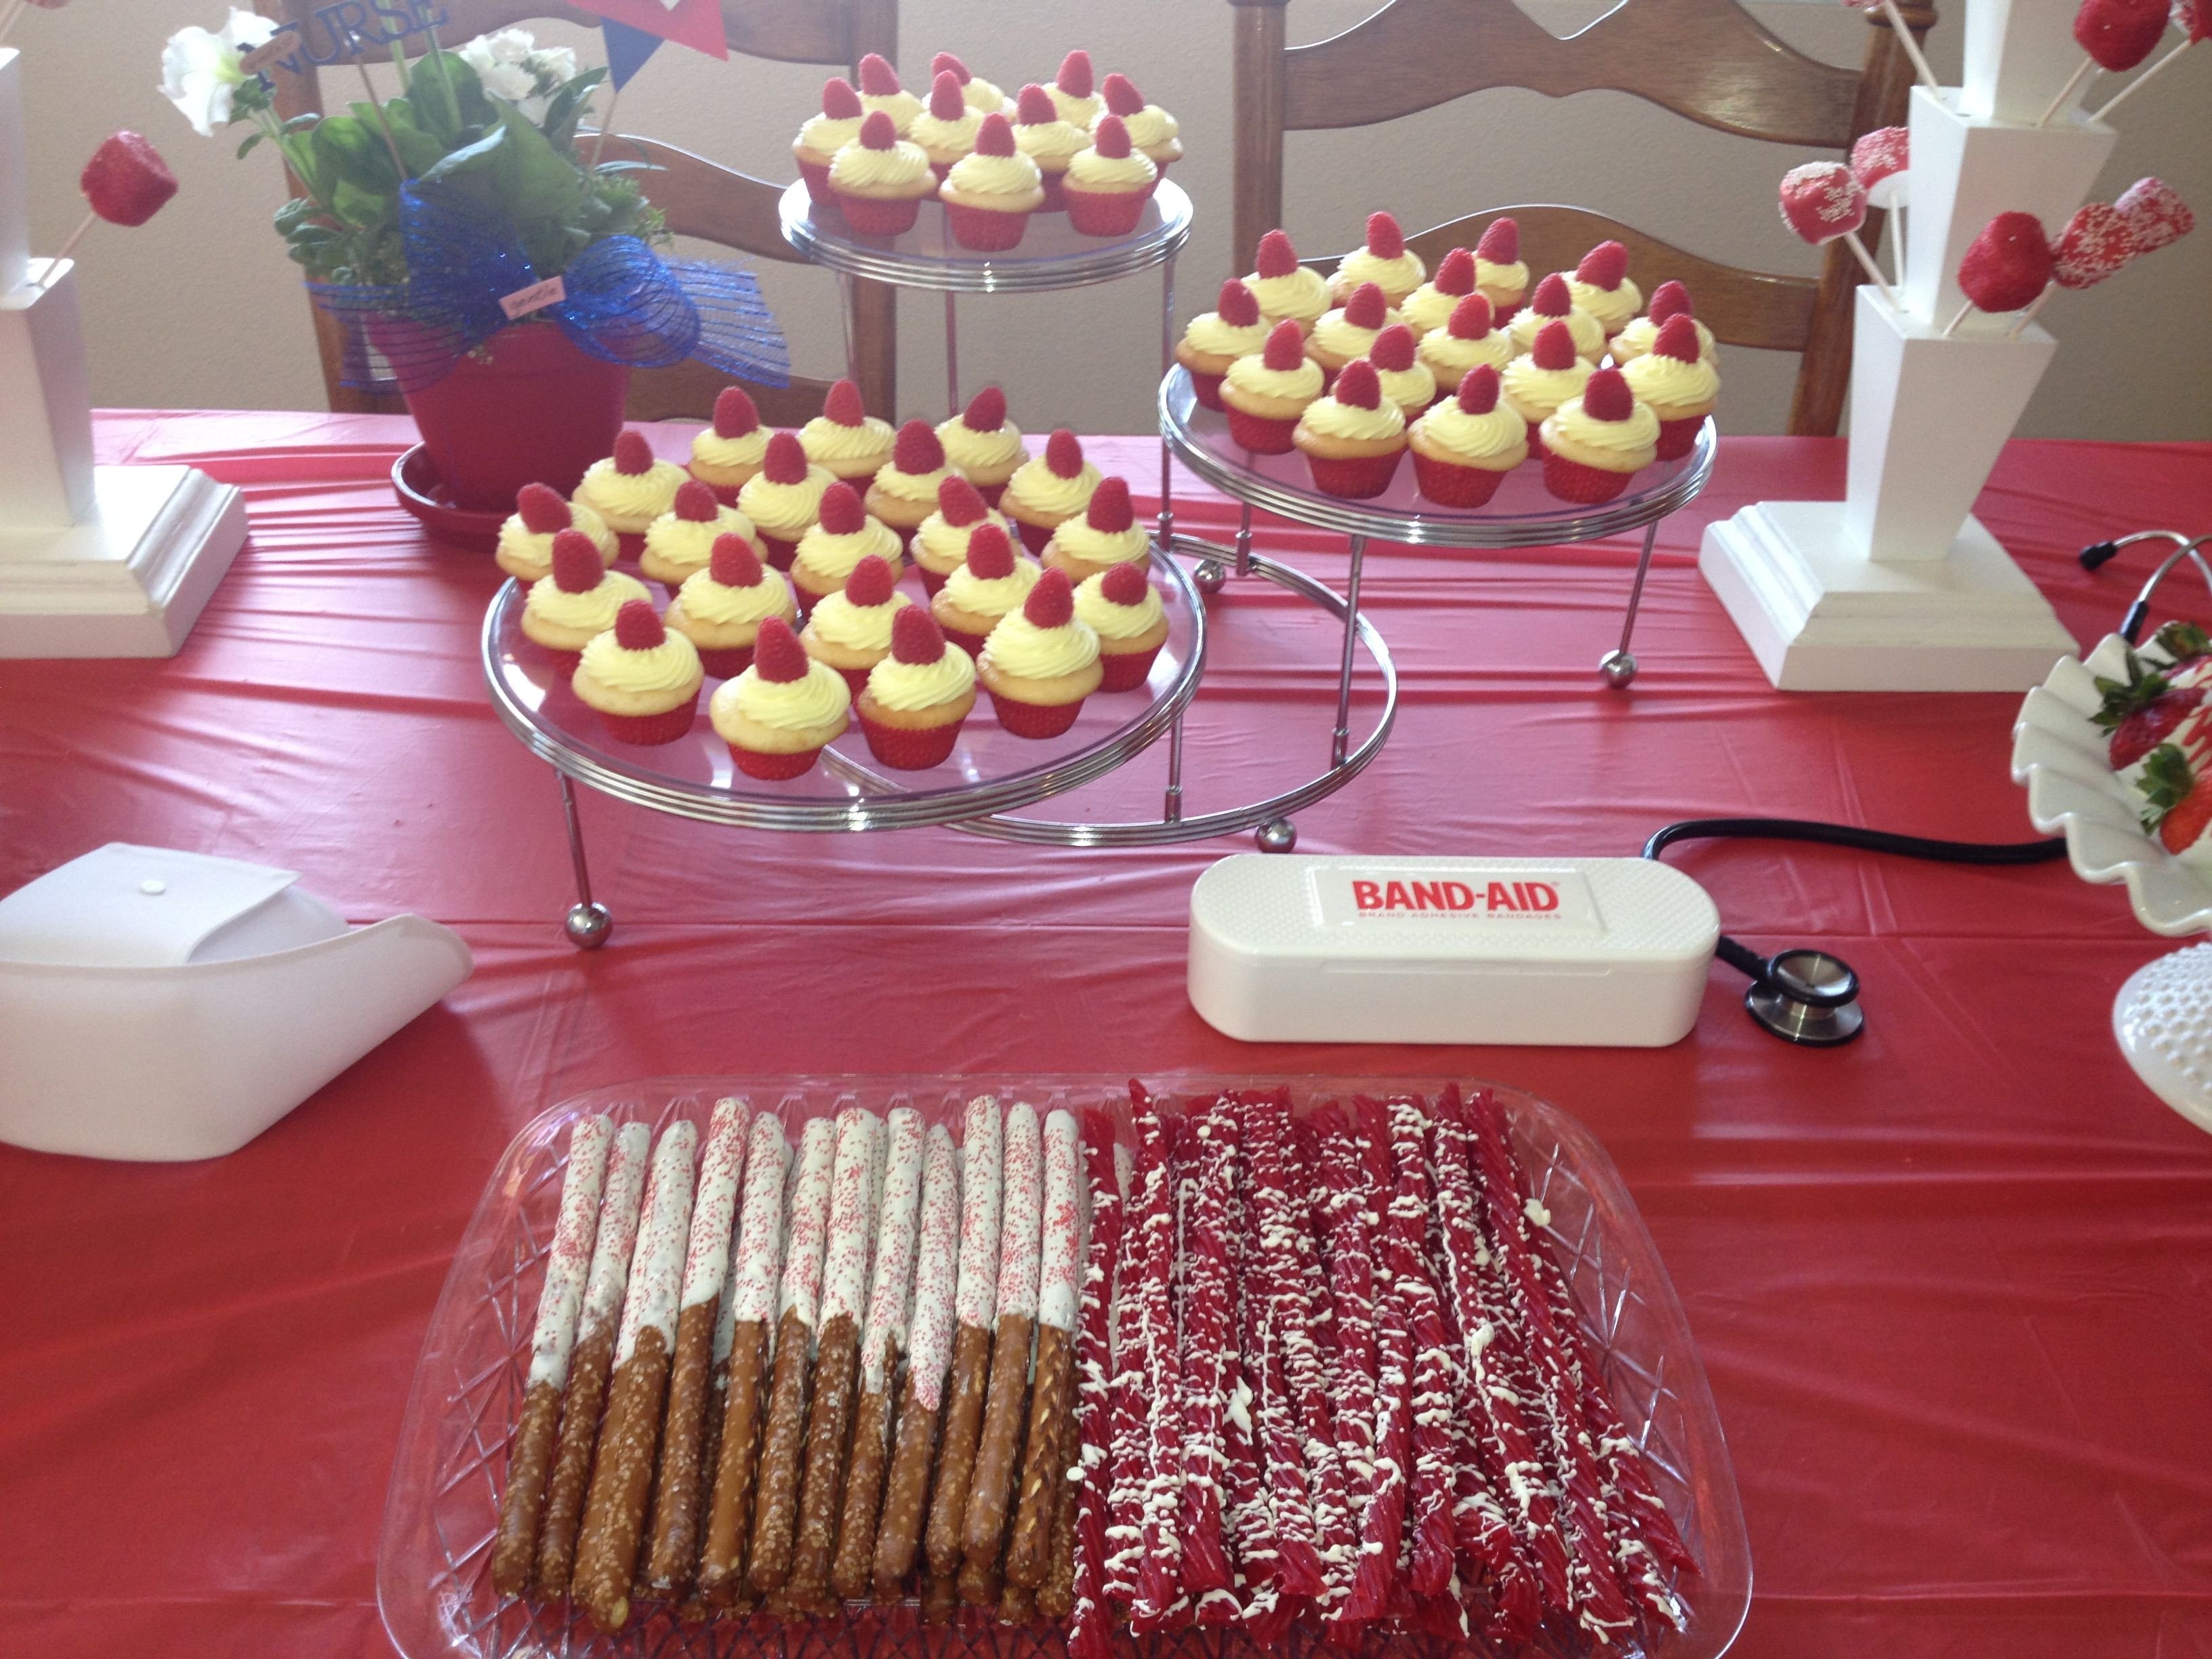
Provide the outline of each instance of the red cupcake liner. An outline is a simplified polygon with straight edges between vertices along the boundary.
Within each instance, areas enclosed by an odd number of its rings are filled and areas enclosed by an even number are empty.
[[[1233,441],[1248,451],[1261,454],[1286,454],[1295,447],[1293,436],[1297,422],[1296,417],[1283,419],[1258,416],[1228,405],[1225,410],[1230,434]]]
[[[617,558],[635,562],[641,557],[645,544],[644,532],[617,532],[617,538],[618,545]]]
[[[1026,738],[1045,738],[1062,735],[1073,726],[1081,709],[1083,699],[1060,705],[1034,705],[994,691],[991,695],[1000,724],[1012,735]]]
[[[813,768],[820,752],[819,748],[789,753],[770,753],[751,750],[734,744],[729,745],[738,769],[749,777],[768,781],[782,781],[799,777]]]
[[[1307,456],[1315,487],[1325,494],[1342,499],[1364,500],[1380,495],[1389,488],[1405,452],[1403,448],[1382,456],[1333,459]]]
[[[780,571],[789,571],[793,562],[797,544],[796,539],[786,540],[763,530],[758,532],[769,565]]]
[[[653,746],[673,743],[688,734],[695,721],[698,698],[696,692],[682,705],[662,713],[647,715],[620,715],[601,713],[599,718],[609,734],[622,742],[641,746]]]
[[[919,729],[890,726],[856,714],[872,754],[883,763],[897,769],[921,770],[940,765],[949,759],[959,737],[963,721],[956,720],[939,726]]]
[[[1056,526],[1038,526],[1025,520],[1013,520],[1013,524],[1025,549],[1033,555],[1041,556],[1054,533]]]
[[[1112,192],[1067,188],[1064,191],[1071,224],[1079,234],[1097,237],[1121,237],[1133,234],[1149,197],[1149,191]]]
[[[855,700],[866,690],[872,667],[851,668],[840,668],[836,670],[846,681]]]
[[[1023,238],[1030,215],[1029,211],[1012,212],[947,203],[945,206],[947,222],[955,243],[965,249],[985,252],[1005,252],[1016,248]]]
[[[998,508],[1007,486],[1007,480],[991,484],[977,483],[974,486],[988,507],[994,510]]]
[[[754,647],[748,647],[721,649],[702,649],[699,653],[704,673],[712,678],[726,680],[737,678],[752,664]]]
[[[1592,505],[1611,501],[1623,493],[1632,474],[1595,468],[1548,452],[1544,459],[1544,475],[1547,489],[1557,498],[1576,504]]]
[[[940,185],[945,181],[951,170],[951,163],[940,163],[932,161],[930,165],[933,174],[937,183]]]
[[[1663,460],[1678,459],[1690,453],[1695,444],[1698,433],[1708,416],[1700,416],[1660,422],[1656,443],[1656,459]]]
[[[917,562],[914,568],[919,576],[927,595],[933,599],[941,590],[948,578],[947,574],[940,574]]]
[[[840,191],[836,202],[852,230],[863,234],[896,236],[913,228],[919,216],[920,198],[915,197],[891,199],[858,197]]]
[[[580,661],[580,650],[557,650],[529,640],[526,635],[523,641],[531,653],[547,665],[552,672],[565,679],[573,676]]]
[[[725,507],[735,507],[741,486],[726,486],[709,483],[718,504]]]
[[[1156,646],[1146,651],[1122,653],[1102,653],[1100,659],[1103,675],[1100,690],[1108,692],[1120,692],[1135,690],[1145,684],[1161,647]]]
[[[1322,388],[1322,395],[1327,395],[1331,392],[1340,372],[1340,368],[1321,365],[1323,375]]]
[[[1517,301],[1510,306],[1493,307],[1493,327],[1503,329],[1523,307],[1523,301]]]
[[[830,184],[830,168],[828,165],[802,161],[798,163],[812,203],[818,205],[833,206],[836,204],[836,197]]]
[[[1547,455],[1548,452],[1542,440],[1540,431],[1540,422],[1528,422],[1528,432],[1530,453],[1532,457],[1540,459]]]
[[[973,658],[979,658],[988,638],[988,634],[975,634],[954,629],[940,624],[940,629],[948,642],[965,651]]]
[[[1206,374],[1188,370],[1196,398],[1200,406],[1218,411],[1225,410],[1219,392],[1225,375]]]
[[[1424,497],[1441,506],[1457,507],[1480,507],[1491,500],[1506,473],[1430,457],[1416,450],[1411,453],[1419,491]]]
[[[1067,205],[1063,173],[1044,172],[1041,181],[1044,191],[1044,200],[1036,211],[1050,213],[1066,210]]]

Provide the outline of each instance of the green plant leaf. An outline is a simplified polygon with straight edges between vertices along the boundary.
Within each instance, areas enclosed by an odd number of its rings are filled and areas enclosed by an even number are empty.
[[[501,129],[507,137],[498,161],[508,212],[517,222],[561,216],[573,208],[584,194],[582,177],[574,163],[550,144],[543,133],[514,110],[502,112]]]
[[[352,116],[328,117],[313,130],[310,138],[316,155],[338,183],[349,184],[360,191],[396,193],[400,180],[381,135],[372,124]]]
[[[257,130],[251,132],[238,146],[235,152],[236,158],[242,159],[263,142],[265,133]]]
[[[573,153],[576,131],[591,92],[605,80],[607,72],[603,67],[586,70],[562,84],[551,96],[541,128],[548,140],[558,149]]]
[[[301,228],[308,226],[321,210],[319,204],[308,198],[293,198],[276,210],[274,217],[274,226],[279,234],[289,238]]]
[[[488,203],[495,200],[495,193],[473,186],[491,173],[507,137],[505,127],[495,127],[486,137],[446,154],[422,174],[425,182],[447,183],[472,187],[472,192]]]

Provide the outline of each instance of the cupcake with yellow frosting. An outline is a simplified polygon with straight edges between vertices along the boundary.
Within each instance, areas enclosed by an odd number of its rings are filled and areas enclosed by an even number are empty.
[[[577,488],[574,501],[594,512],[618,537],[634,538],[622,544],[622,551],[634,554],[641,548],[643,533],[654,519],[670,509],[678,490],[690,476],[680,465],[656,458],[643,434],[627,428],[617,435],[612,455],[591,465]]]
[[[1126,562],[1085,579],[1076,587],[1073,602],[1076,617],[1091,627],[1099,640],[1102,690],[1115,693],[1143,686],[1170,630],[1161,597],[1146,578],[1144,565]]]
[[[1585,254],[1574,272],[1565,279],[1572,302],[1595,317],[1609,338],[1620,333],[1644,306],[1641,290],[1627,275],[1628,252],[1622,242],[1608,240],[1595,246]]]
[[[1083,514],[1102,478],[1097,468],[1085,460],[1079,441],[1066,428],[1052,432],[1041,455],[1024,462],[1011,477],[999,503],[1000,512],[1016,525],[1024,544],[1033,552],[1041,552],[1060,524]]]
[[[957,244],[975,252],[1005,252],[1019,245],[1030,215],[1043,205],[1047,195],[1039,163],[1017,148],[1014,131],[1006,117],[994,112],[981,118],[973,153],[953,164],[937,192],[946,210],[948,227]]]
[[[1375,367],[1363,357],[1345,365],[1332,392],[1307,406],[1294,433],[1294,444],[1307,458],[1314,483],[1322,493],[1345,499],[1368,500],[1386,491],[1407,447],[1405,418],[1398,405],[1384,398]]]
[[[1694,319],[1677,313],[1658,330],[1653,349],[1627,362],[1620,370],[1633,396],[1649,407],[1659,423],[1655,451],[1658,459],[1676,459],[1690,453],[1700,428],[1717,406],[1720,377],[1703,352]]]
[[[1593,371],[1591,364],[1577,354],[1566,324],[1555,320],[1539,331],[1530,351],[1511,360],[1501,375],[1503,401],[1526,422],[1532,450],[1542,453],[1541,424],[1561,405],[1581,394]]]
[[[794,623],[798,611],[788,584],[780,574],[763,565],[753,545],[743,536],[727,533],[715,539],[708,568],[687,579],[665,617],[666,626],[690,639],[698,650],[705,673],[719,679],[733,678],[750,665],[759,627],[771,617]]]
[[[1432,276],[1404,300],[1400,307],[1418,339],[1444,327],[1459,302],[1476,292],[1476,270],[1474,254],[1464,247],[1455,247],[1448,252]]]
[[[1554,271],[1539,283],[1526,308],[1515,317],[1507,331],[1517,352],[1530,351],[1536,334],[1549,323],[1559,322],[1567,326],[1576,354],[1594,365],[1604,354],[1607,339],[1603,327],[1592,314],[1573,303],[1565,276]]]
[[[1306,406],[1322,395],[1325,378],[1322,367],[1306,354],[1304,337],[1295,319],[1284,319],[1274,325],[1260,353],[1235,359],[1224,379],[1220,392],[1231,437],[1241,447],[1256,454],[1283,454],[1291,451],[1295,428]]]
[[[1328,284],[1317,271],[1299,263],[1293,246],[1285,232],[1278,229],[1264,234],[1258,246],[1255,270],[1242,279],[1253,294],[1263,319],[1272,325],[1285,320],[1296,321],[1303,337],[1331,307]]]
[[[640,566],[641,574],[668,586],[672,591],[708,564],[717,537],[734,533],[750,540],[754,535],[752,525],[737,507],[720,504],[711,486],[692,478],[681,486],[670,512],[660,516],[647,531]]]
[[[856,384],[842,378],[831,385],[825,394],[822,414],[807,421],[797,434],[809,462],[829,471],[835,477],[848,482],[870,479],[890,458],[896,435],[887,421],[866,415]]]
[[[698,653],[687,636],[669,632],[648,600],[640,599],[623,604],[611,627],[585,644],[571,683],[578,699],[599,714],[602,725],[617,740],[642,746],[661,745],[679,740],[692,729],[704,676]]]
[[[895,69],[879,54],[871,52],[865,55],[858,64],[859,95],[864,113],[884,112],[891,121],[897,136],[904,138],[923,110],[921,100],[904,89]]]
[[[792,149],[813,204],[825,207],[836,204],[830,181],[830,166],[838,149],[856,139],[866,112],[854,88],[842,76],[832,76],[824,83],[821,111],[804,123]]]
[[[1088,51],[1079,48],[1067,52],[1051,86],[1047,89],[1060,118],[1086,131],[1102,112],[1104,104],[1096,90],[1094,68]]]
[[[975,394],[962,414],[939,424],[936,430],[950,465],[975,488],[987,505],[995,507],[1014,472],[1029,459],[1020,430],[1007,418],[1006,402],[1001,388],[988,385]]]
[[[962,59],[951,52],[939,52],[933,58],[931,70],[933,78],[945,73],[952,74],[962,90],[964,101],[980,115],[1013,112],[1013,102],[998,85],[974,76]]]
[[[710,701],[709,715],[715,731],[729,746],[738,769],[750,777],[774,781],[797,778],[813,768],[821,749],[848,729],[852,697],[847,680],[835,670],[807,655],[785,619],[772,617],[761,623],[751,665],[718,689]]]
[[[1447,507],[1475,507],[1490,501],[1504,476],[1527,459],[1529,452],[1526,422],[1512,410],[1501,404],[1501,380],[1496,368],[1480,363],[1468,373],[1454,397],[1434,405],[1409,428],[1408,441],[1419,493],[1431,501]]]
[[[822,496],[818,520],[800,537],[791,567],[792,579],[802,614],[823,596],[840,591],[863,559],[872,555],[885,561],[896,574],[903,565],[899,536],[865,510],[860,495],[850,484],[833,483]]]
[[[1249,289],[1241,281],[1231,277],[1222,283],[1215,310],[1199,313],[1188,325],[1175,349],[1175,358],[1189,374],[1197,401],[1204,407],[1218,410],[1223,407],[1220,393],[1221,382],[1236,358],[1262,351],[1269,331]]]
[[[940,485],[953,475],[942,444],[927,422],[911,419],[898,430],[891,458],[875,475],[865,495],[864,507],[894,532],[904,545],[938,507]]]
[[[830,179],[832,192],[849,226],[859,234],[893,237],[914,228],[921,199],[935,193],[939,180],[924,150],[918,144],[898,137],[889,115],[877,110],[864,119],[856,139],[839,149],[832,161]]]
[[[913,602],[895,588],[896,568],[882,556],[872,554],[860,560],[841,590],[821,596],[812,606],[799,641],[809,655],[843,674],[855,696],[865,687],[869,670],[890,653],[894,613]]]
[[[1039,210],[1049,213],[1065,209],[1064,178],[1075,155],[1090,145],[1086,130],[1061,118],[1049,93],[1033,83],[1023,87],[1017,100],[1017,117],[1012,131],[1018,149],[1036,162],[1041,173],[1045,198]]]
[[[1437,399],[1437,383],[1432,370],[1417,359],[1414,338],[1409,325],[1400,322],[1385,328],[1377,336],[1369,360],[1376,368],[1383,397],[1398,406],[1409,424]]]
[[[1017,610],[1008,612],[992,630],[977,660],[979,678],[990,694],[1001,726],[1018,738],[1042,738],[1062,735],[1074,725],[1085,700],[1103,684],[1098,635],[1073,613],[1072,586],[1065,571],[1047,570]]]
[[[958,82],[949,71],[936,75],[928,106],[916,119],[908,137],[923,149],[940,185],[953,165],[973,151],[983,115],[966,103]]]
[[[995,524],[988,522],[976,526],[970,534],[966,560],[950,573],[931,600],[930,611],[950,638],[970,655],[979,655],[988,636],[1001,618],[1019,607],[1042,573],[1035,561],[1016,554],[1007,534]]]
[[[1157,168],[1147,156],[1133,149],[1121,118],[1109,113],[1101,116],[1092,132],[1091,146],[1073,156],[1062,184],[1071,224],[1079,234],[1098,237],[1119,237],[1133,234],[1158,179]]]
[[[1543,424],[1545,486],[1554,496],[1576,504],[1599,504],[1616,498],[1624,491],[1632,474],[1655,461],[1660,422],[1650,407],[1635,398],[1620,371],[1608,367],[1594,372],[1582,394],[1564,403]]]
[[[1521,258],[1517,222],[1509,216],[1501,216],[1486,228],[1474,251],[1477,289],[1491,300],[1500,325],[1510,323],[1523,301],[1528,284],[1528,269]]]
[[[1327,381],[1332,384],[1335,374],[1352,360],[1368,356],[1383,328],[1404,321],[1399,313],[1388,307],[1385,295],[1378,284],[1363,283],[1351,292],[1344,304],[1319,318],[1306,342],[1307,353],[1322,368]]]
[[[1366,240],[1363,246],[1342,257],[1329,283],[1330,294],[1341,303],[1363,285],[1371,283],[1382,289],[1388,305],[1394,308],[1401,305],[1427,278],[1425,262],[1406,247],[1401,230],[1393,214],[1377,211],[1368,217]]]
[[[1431,370],[1441,388],[1457,386],[1473,368],[1484,363],[1501,371],[1516,354],[1507,332],[1494,327],[1492,306],[1486,297],[1477,292],[1461,300],[1444,326],[1422,336],[1416,354]]]
[[[536,581],[550,573],[552,543],[560,532],[574,529],[583,532],[599,550],[605,564],[612,564],[619,553],[618,539],[595,512],[580,503],[570,503],[546,484],[534,483],[524,485],[518,494],[516,511],[502,522],[494,557],[500,568],[525,583]]]
[[[1616,366],[1620,368],[1653,349],[1659,330],[1675,315],[1690,316],[1699,342],[1701,360],[1717,367],[1717,345],[1711,330],[1695,318],[1690,295],[1682,283],[1671,279],[1661,283],[1650,296],[1646,314],[1632,320],[1609,341],[1608,352]]]
[[[1151,550],[1150,532],[1135,521],[1127,481],[1120,477],[1106,477],[1093,493],[1083,516],[1061,522],[1040,556],[1045,568],[1063,569],[1077,583],[1121,563],[1148,562]]]
[[[870,752],[881,763],[901,770],[927,769],[949,760],[965,717],[976,702],[975,660],[964,651],[948,649],[945,635],[927,611],[905,607],[893,615],[890,653],[872,668],[855,704]]]
[[[526,637],[568,666],[589,640],[613,626],[617,611],[628,601],[648,599],[648,591],[633,576],[608,569],[591,538],[571,527],[552,536],[549,574],[530,585],[519,624]]]
[[[1160,106],[1148,102],[1127,76],[1116,72],[1107,75],[1101,86],[1105,111],[1121,118],[1133,145],[1154,163],[1159,175],[1164,176],[1171,164],[1183,155],[1176,118]]]
[[[763,471],[740,489],[736,505],[757,530],[769,563],[781,571],[790,568],[799,538],[816,522],[824,492],[837,478],[825,468],[811,464],[798,434],[781,431],[772,434],[764,452]]]
[[[734,506],[738,490],[762,470],[769,434],[761,425],[757,407],[742,387],[731,385],[716,394],[712,423],[693,438],[690,471],[693,477],[708,484],[723,503]]]
[[[912,538],[910,551],[927,593],[934,597],[952,572],[966,561],[973,532],[984,523],[994,524],[1001,533],[1010,538],[1014,534],[1006,519],[987,506],[979,490],[956,473],[947,476],[939,485],[938,510],[926,517]]]

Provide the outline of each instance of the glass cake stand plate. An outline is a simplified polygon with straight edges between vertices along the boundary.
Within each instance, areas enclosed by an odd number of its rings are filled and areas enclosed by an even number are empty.
[[[1065,1659],[1055,1626],[921,1626],[912,1606],[848,1608],[843,1617],[783,1625],[766,1619],[686,1626],[654,1603],[621,1635],[607,1638],[566,1607],[501,1601],[489,1583],[489,1557],[509,1437],[524,1391],[543,1261],[553,1231],[571,1126],[592,1113],[661,1125],[683,1116],[703,1126],[714,1100],[732,1094],[781,1115],[788,1128],[847,1105],[917,1107],[927,1120],[959,1125],[962,1103],[981,1091],[1018,1097],[1040,1108],[1109,1103],[1127,1126],[1127,1080],[1116,1077],[729,1077],[654,1079],[578,1094],[538,1115],[514,1139],[493,1173],[456,1255],[428,1332],[406,1407],[385,1511],[377,1572],[379,1604],[390,1638],[404,1659],[639,1659],[676,1653],[702,1659],[837,1659],[895,1651],[955,1659]],[[1747,1610],[1752,1577],[1748,1543],[1729,1458],[1708,1383],[1683,1311],[1645,1226],[1611,1160],[1591,1132],[1556,1107],[1518,1090],[1496,1088],[1587,1327],[1603,1352],[1607,1382],[1702,1574],[1676,1586],[1687,1610],[1687,1630],[1655,1643],[1651,1659],[1717,1659],[1732,1644]],[[1285,1084],[1300,1108],[1363,1091],[1436,1093],[1440,1080],[1170,1076],[1150,1080],[1164,1094]],[[1262,1650],[1230,1632],[1179,1632],[1118,1644],[1133,1659],[1259,1659]],[[1425,1637],[1374,1638],[1361,1651],[1385,1659],[1443,1659],[1474,1651]],[[1295,1659],[1346,1652],[1297,1632],[1269,1653]],[[1634,1659],[1634,1644],[1607,1652]]]
[[[1130,235],[1116,238],[1091,237],[1077,232],[1065,212],[1032,214],[1016,249],[987,254],[963,247],[952,238],[943,207],[933,200],[922,202],[915,228],[896,237],[865,235],[852,229],[838,210],[813,204],[803,180],[791,185],[779,200],[780,222],[787,243],[813,262],[839,272],[902,286],[956,293],[1032,292],[1060,289],[1109,281],[1163,264],[1174,257],[1190,235],[1194,213],[1190,198],[1176,184],[1163,178]]]

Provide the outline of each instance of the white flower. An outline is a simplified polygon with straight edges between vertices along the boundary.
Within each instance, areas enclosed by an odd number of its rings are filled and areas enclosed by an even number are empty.
[[[230,122],[234,90],[246,80],[238,64],[241,53],[264,44],[275,34],[278,25],[266,18],[233,8],[220,34],[194,27],[179,30],[167,40],[162,54],[163,82],[160,90],[177,106],[200,136],[212,137],[216,127]]]
[[[556,88],[579,74],[579,62],[573,49],[564,46],[538,49],[526,59],[526,64],[538,78],[542,86],[548,82]]]
[[[580,71],[575,53],[566,46],[538,48],[531,33],[520,29],[507,29],[476,38],[458,49],[457,54],[471,65],[486,93],[515,106],[527,120],[538,124],[544,118],[551,94]]]

